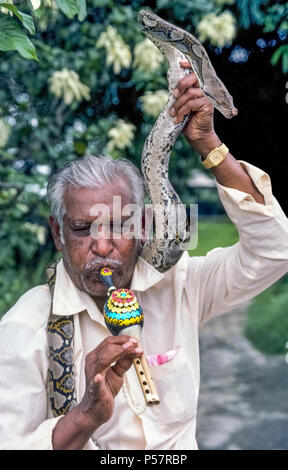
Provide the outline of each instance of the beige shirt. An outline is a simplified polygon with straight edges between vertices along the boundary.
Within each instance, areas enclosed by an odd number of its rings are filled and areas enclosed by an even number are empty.
[[[219,195],[229,216],[239,230],[240,242],[228,248],[218,248],[203,257],[190,257],[185,252],[178,264],[162,275],[140,257],[135,268],[131,288],[135,291],[144,310],[144,325],[141,342],[146,355],[160,354],[179,347],[178,353],[171,361],[151,368],[161,401],[160,405],[143,410],[140,395],[137,399],[137,379],[133,367],[127,372],[124,385],[115,399],[115,410],[111,419],[96,430],[84,449],[168,449],[198,449],[195,438],[198,391],[200,379],[198,333],[207,320],[228,311],[256,295],[288,272],[288,221],[272,193],[268,175],[251,165],[241,161],[265,199],[265,205],[257,204],[250,195],[218,185]],[[52,432],[59,418],[53,418],[48,403],[45,385],[47,374],[47,336],[46,331],[51,299],[48,285],[41,285],[28,291],[0,321],[0,449],[52,449]],[[59,315],[74,315],[75,334],[74,343],[76,394],[79,402],[84,392],[84,360],[87,353],[98,345],[109,333],[105,325],[102,314],[89,296],[74,286],[60,261],[58,266],[54,302],[54,314]],[[136,400],[131,405],[131,396]]]

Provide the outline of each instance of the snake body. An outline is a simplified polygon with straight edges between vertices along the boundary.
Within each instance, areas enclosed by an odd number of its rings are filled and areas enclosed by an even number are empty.
[[[141,168],[149,197],[153,205],[155,225],[155,232],[154,237],[148,240],[142,249],[141,256],[159,271],[164,272],[177,263],[183,253],[183,248],[189,239],[186,222],[186,211],[179,197],[170,183],[168,174],[171,151],[180,133],[186,124],[189,116],[185,117],[181,123],[175,124],[174,119],[170,116],[169,112],[175,100],[172,93],[179,81],[191,71],[180,66],[179,61],[188,60],[197,77],[200,87],[205,95],[220,112],[227,118],[231,118],[237,114],[237,110],[234,106],[233,99],[216,73],[202,44],[191,34],[164,20],[149,10],[143,9],[138,13],[138,22],[143,33],[155,44],[168,60],[169,68],[167,76],[169,92],[169,97],[166,105],[156,121],[144,144],[142,155]]]

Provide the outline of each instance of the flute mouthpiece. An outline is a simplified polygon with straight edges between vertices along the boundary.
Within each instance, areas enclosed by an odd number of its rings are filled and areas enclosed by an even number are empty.
[[[108,290],[107,295],[110,296],[112,290],[116,290],[116,288],[113,283],[113,277],[111,269],[108,267],[102,267],[100,270],[100,279],[107,288]]]

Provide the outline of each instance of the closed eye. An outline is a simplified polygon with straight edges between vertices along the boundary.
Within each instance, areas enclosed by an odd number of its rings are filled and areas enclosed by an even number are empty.
[[[81,226],[72,228],[73,234],[74,232],[77,236],[81,236],[82,237],[90,235],[90,229],[91,225],[89,224],[90,225]]]

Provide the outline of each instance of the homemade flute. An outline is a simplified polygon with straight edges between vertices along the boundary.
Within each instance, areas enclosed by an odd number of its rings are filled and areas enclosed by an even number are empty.
[[[117,289],[113,284],[112,271],[107,266],[100,269],[100,279],[108,289],[107,294],[108,298],[105,303],[104,308],[104,317],[107,327],[114,336],[125,334],[137,337],[139,345],[140,335],[144,319],[143,311],[133,291],[126,289]],[[146,360],[144,355],[133,360],[134,365],[137,375],[144,397],[146,405],[149,406],[156,405],[160,403],[156,388],[154,383]]]

